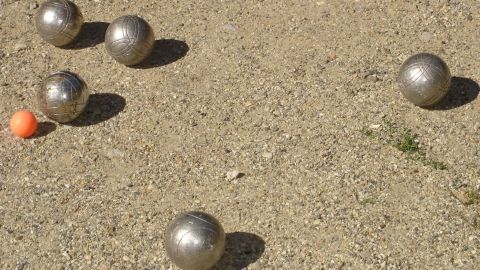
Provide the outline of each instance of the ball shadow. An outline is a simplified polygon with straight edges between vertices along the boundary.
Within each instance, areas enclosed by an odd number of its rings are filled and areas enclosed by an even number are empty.
[[[74,126],[88,126],[97,124],[105,121],[117,115],[124,110],[126,103],[125,99],[117,94],[105,93],[99,93],[90,95],[85,109],[79,117],[73,121],[68,124]]]
[[[158,67],[170,64],[182,58],[186,55],[189,50],[189,46],[183,41],[172,39],[163,39],[159,40],[156,40],[154,47],[150,55],[142,62],[136,65],[130,66],[133,68],[142,69],[146,69]]]
[[[105,42],[105,34],[108,27],[110,23],[102,22],[88,22],[83,24],[82,28],[76,40],[69,44],[63,47],[65,49],[69,49],[74,50],[87,48],[94,47],[99,44]]]
[[[468,78],[458,77],[452,77],[451,85],[445,97],[438,103],[434,105],[426,108],[432,110],[447,110],[457,108],[469,103],[475,100],[479,94],[480,88],[478,84],[474,81]]]
[[[235,232],[226,234],[225,252],[219,262],[215,265],[214,270],[218,270],[233,269],[237,270],[244,269],[259,259],[263,253],[265,249],[265,241],[257,235],[249,233],[241,232]]]
[[[36,132],[32,138],[38,138],[43,137],[47,135],[56,130],[57,126],[57,125],[52,122],[48,122],[39,122],[37,127],[37,131]]]

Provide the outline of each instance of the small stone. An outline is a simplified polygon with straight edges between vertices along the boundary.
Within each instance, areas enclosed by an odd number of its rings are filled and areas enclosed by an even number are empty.
[[[237,31],[237,29],[234,25],[230,24],[226,24],[223,26],[223,30],[230,33],[233,33]]]
[[[68,260],[72,259],[71,258],[71,256],[65,251],[61,254]]]
[[[27,268],[25,267],[29,264],[28,263],[24,261],[22,262],[17,263],[17,265],[15,269],[18,270],[23,270]]]
[[[330,62],[334,61],[337,57],[336,52],[334,51],[330,52],[327,55],[327,63]]]
[[[228,180],[232,180],[240,178],[242,175],[242,173],[237,170],[232,170],[234,171],[230,171],[226,173],[226,179]]]
[[[362,72],[360,72],[359,77],[372,81],[377,81],[379,80],[378,73],[376,70],[366,70]]]
[[[374,129],[378,129],[380,126],[380,124],[373,124],[369,126],[369,128]]]
[[[377,76],[375,75],[368,75],[366,79],[372,82],[377,82],[379,80]]]
[[[111,149],[107,150],[106,155],[107,157],[111,159],[116,158],[123,158],[124,156],[124,152],[121,151],[121,150],[113,148],[114,149]]]
[[[17,51],[25,50],[27,47],[27,45],[23,43],[18,43],[14,45],[14,51],[19,52]]]
[[[426,31],[422,32],[419,36],[420,40],[424,42],[428,42],[433,38],[433,34],[431,32]]]
[[[262,156],[266,159],[272,159],[273,157],[273,153],[269,152],[264,152]]]
[[[29,9],[32,10],[37,9],[39,7],[38,3],[34,2],[32,2],[31,4],[30,2]]]

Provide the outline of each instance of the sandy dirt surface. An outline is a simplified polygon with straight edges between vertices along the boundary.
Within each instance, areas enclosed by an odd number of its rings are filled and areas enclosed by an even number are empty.
[[[0,0],[0,269],[177,269],[166,256],[162,237],[169,221],[185,210],[203,210],[217,217],[227,233],[227,251],[216,269],[476,269],[480,266],[480,105],[479,89],[480,75],[480,1],[379,1],[260,0],[256,1],[76,0],[87,22],[78,42],[65,49],[55,48],[39,38],[32,22],[38,6],[32,1]],[[443,58],[454,76],[452,90],[438,106],[425,110],[406,102],[395,83],[399,67],[408,56],[421,52],[431,52]],[[36,91],[43,78],[57,70],[69,70],[82,76],[93,93],[82,118],[67,126],[54,123],[41,114],[36,105]],[[102,34],[113,19],[126,14],[138,14],[152,24],[157,40],[154,52],[142,66],[131,68],[118,64],[106,52]],[[12,114],[23,107],[35,111],[41,123],[37,137],[25,140],[12,136],[7,125]]]

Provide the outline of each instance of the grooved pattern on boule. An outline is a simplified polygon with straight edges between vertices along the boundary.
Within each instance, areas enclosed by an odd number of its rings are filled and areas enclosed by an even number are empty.
[[[79,34],[84,21],[83,17],[78,7],[72,2],[68,0],[49,0],[41,5],[35,16],[35,25],[40,36],[47,42],[55,46],[64,46],[74,41]]]
[[[135,16],[127,15],[118,18],[111,23],[106,31],[105,42],[107,52],[117,61],[126,65],[134,65],[139,63],[146,59],[150,54],[154,46],[155,39],[152,29],[146,21],[139,17]]]
[[[219,260],[223,253],[225,248],[225,234],[221,225],[213,216],[202,212],[188,212],[182,214],[172,221],[167,229],[165,236],[165,247],[170,258],[179,268],[186,270],[203,270],[210,269]]]
[[[40,109],[47,117],[60,123],[65,123],[70,122],[77,118],[82,113],[88,102],[89,92],[88,88],[84,81],[77,75],[73,73],[65,71],[60,71],[50,75],[42,82],[37,94],[38,103]]]
[[[398,79],[400,84],[400,90],[407,99],[416,105],[421,106],[429,106],[434,104],[441,100],[445,96],[449,89],[451,81],[451,75],[448,67],[442,59],[432,54],[424,53],[414,55],[407,59],[401,67],[400,70]]]

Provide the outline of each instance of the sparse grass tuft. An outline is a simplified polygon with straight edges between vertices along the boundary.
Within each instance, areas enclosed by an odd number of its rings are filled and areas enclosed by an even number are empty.
[[[425,166],[429,166],[437,170],[446,170],[447,168],[446,164],[440,161],[435,160],[427,156],[427,154],[420,146],[418,135],[413,133],[411,130],[400,127],[396,124],[388,119],[384,119],[384,124],[381,130],[377,132],[365,126],[361,131],[361,132],[370,138],[374,138],[385,144],[391,145],[400,151],[406,154],[408,159],[419,162]]]
[[[362,205],[371,204],[375,204],[376,202],[374,198],[367,198],[358,202]]]
[[[415,134],[413,134],[408,130],[404,132],[404,133],[400,140],[396,142],[395,147],[401,151],[405,153],[408,153],[419,152],[420,148],[419,149],[419,144],[417,138],[418,136]]]
[[[413,160],[418,161],[424,165],[427,166],[429,166],[437,170],[445,170],[448,168],[446,164],[442,162],[429,158],[426,156],[425,152],[421,151],[414,155],[410,155],[409,158]]]
[[[475,189],[471,188],[466,192],[466,196],[468,200],[467,204],[473,204],[480,203],[480,195]]]
[[[373,131],[371,130],[367,127],[363,127],[361,131],[362,133],[368,137],[373,138],[374,136]]]

